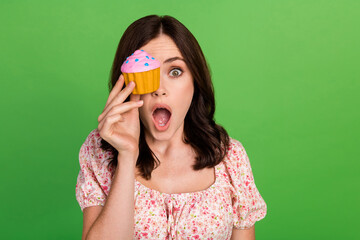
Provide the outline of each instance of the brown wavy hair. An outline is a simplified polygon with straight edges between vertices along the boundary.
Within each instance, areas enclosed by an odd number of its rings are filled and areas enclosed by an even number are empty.
[[[190,31],[180,22],[176,19],[170,16],[149,15],[139,19],[132,23],[125,31],[120,40],[115,56],[111,71],[109,82],[109,92],[112,90],[121,74],[121,66],[125,59],[135,51],[143,46],[161,34],[166,34],[174,41],[182,55],[192,75],[194,82],[194,95],[190,107],[184,120],[184,143],[190,144],[196,153],[196,163],[192,166],[194,170],[200,170],[206,167],[210,168],[215,166],[225,158],[229,144],[230,139],[225,129],[214,121],[215,104],[214,91],[210,71],[202,51],[197,41]],[[139,154],[136,165],[140,172],[142,177],[148,180],[151,179],[151,174],[154,169],[159,166],[160,162],[156,156],[151,150],[146,142],[144,132],[144,127],[140,120]],[[108,166],[117,167],[117,161],[118,151],[102,138],[100,147],[104,150],[110,150],[114,156],[110,161]],[[124,101],[130,101],[129,97]]]

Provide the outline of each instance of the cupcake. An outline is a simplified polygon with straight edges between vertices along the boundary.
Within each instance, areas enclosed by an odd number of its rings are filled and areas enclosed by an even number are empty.
[[[137,50],[125,60],[121,67],[121,71],[124,77],[125,82],[126,86],[130,81],[134,81],[136,85],[132,93],[135,94],[143,94],[150,93],[155,91],[159,88],[160,82],[160,62],[143,50]]]

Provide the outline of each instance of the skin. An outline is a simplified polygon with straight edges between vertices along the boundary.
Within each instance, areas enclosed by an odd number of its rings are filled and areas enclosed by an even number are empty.
[[[255,226],[254,224],[251,228],[247,229],[237,229],[233,228],[232,237],[231,235],[231,240],[255,240]]]
[[[182,142],[184,125],[184,120],[191,103],[194,91],[194,87],[192,75],[187,67],[179,50],[171,38],[166,35],[162,34],[141,48],[157,59],[161,63],[160,68],[160,88],[154,92],[142,95],[140,97],[144,102],[143,106],[139,109],[140,118],[145,128],[145,137],[149,146],[160,159],[165,159],[169,162],[175,159],[179,152],[189,152],[189,146]],[[172,113],[169,128],[163,132],[157,130],[152,120],[152,108],[155,103],[164,103],[170,106]],[[175,57],[180,58],[173,61],[165,61]]]
[[[164,169],[173,169],[191,165],[195,155],[190,146],[183,143],[182,139],[184,126],[184,119],[191,103],[194,90],[193,79],[184,61],[179,59],[172,61],[166,61],[174,57],[183,58],[179,50],[170,37],[162,34],[141,48],[161,62],[160,85],[159,89],[155,92],[143,95],[135,95],[131,93],[134,88],[134,84],[128,84],[125,89],[121,90],[124,83],[123,75],[121,76],[111,92],[104,109],[98,118],[100,136],[118,150],[119,154],[118,158],[119,166],[115,171],[120,173],[114,178],[115,183],[110,194],[103,210],[101,206],[95,206],[84,209],[84,239],[92,225],[92,233],[89,239],[98,239],[96,235],[106,235],[108,240],[112,237],[124,236],[124,240],[133,235],[127,226],[133,218],[133,212],[127,204],[133,202],[134,183],[133,185],[134,174],[126,169],[135,168],[138,152],[138,144],[140,131],[139,126],[139,117],[145,128],[145,137],[149,146],[158,157]],[[165,132],[161,132],[156,129],[152,120],[152,108],[155,103],[165,103],[171,107],[172,113],[170,126]],[[255,240],[255,226],[245,230],[233,229],[232,239]],[[181,156],[183,160],[180,167],[177,156]],[[130,95],[130,102],[123,102]],[[120,172],[123,168],[126,172]]]
[[[141,95],[141,99],[145,102],[139,110],[140,118],[145,128],[145,137],[149,146],[155,153],[159,157],[160,161],[167,161],[166,165],[179,165],[179,162],[175,163],[177,155],[181,152],[189,152],[189,146],[183,143],[182,139],[184,127],[184,120],[191,103],[194,91],[193,78],[188,68],[183,60],[177,60],[166,63],[166,60],[176,57],[183,59],[182,55],[176,45],[171,38],[166,35],[162,34],[160,36],[152,40],[147,44],[141,48],[157,59],[161,63],[160,70],[160,85],[159,89],[152,93]],[[152,106],[156,103],[165,103],[170,106],[172,110],[171,121],[169,128],[165,131],[161,132],[156,129],[152,120]],[[248,229],[242,230],[233,228],[231,240],[255,240],[255,226]],[[173,69],[181,69],[179,71]],[[192,155],[189,159],[193,159]],[[183,164],[189,164],[188,162]]]

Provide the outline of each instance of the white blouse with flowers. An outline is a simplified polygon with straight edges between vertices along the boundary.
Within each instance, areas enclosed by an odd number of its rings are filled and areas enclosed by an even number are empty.
[[[252,227],[258,221],[265,217],[267,210],[267,206],[256,186],[247,154],[241,143],[234,139],[230,138],[230,144],[227,155],[224,160],[215,167],[216,181],[208,188],[201,191],[187,193],[167,194],[146,187],[135,179],[135,198],[134,239],[222,239],[230,239],[233,228],[244,229]],[[111,182],[114,171],[113,167],[107,170],[108,159],[114,155],[109,151],[105,151],[100,148],[101,138],[97,129],[93,129],[87,137],[80,150],[79,156],[80,170],[77,178],[76,191],[76,198],[82,211],[86,207],[99,205],[104,206],[111,187]]]

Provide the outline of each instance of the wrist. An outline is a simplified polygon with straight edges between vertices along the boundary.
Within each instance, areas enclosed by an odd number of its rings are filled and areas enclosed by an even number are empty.
[[[118,165],[120,165],[127,164],[127,163],[131,164],[135,166],[137,161],[138,155],[139,155],[138,151],[134,152],[119,152],[117,159],[118,161]]]

